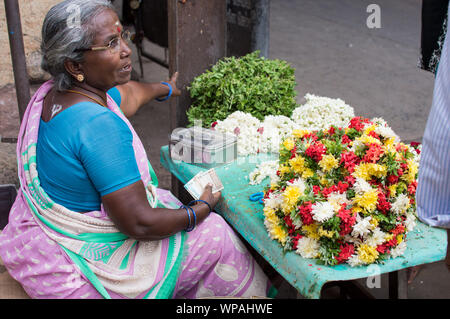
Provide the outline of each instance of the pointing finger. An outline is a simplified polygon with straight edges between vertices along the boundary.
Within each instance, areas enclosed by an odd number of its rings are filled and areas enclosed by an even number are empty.
[[[171,81],[175,83],[177,81],[178,75],[179,74],[177,70],[172,76],[170,80]]]

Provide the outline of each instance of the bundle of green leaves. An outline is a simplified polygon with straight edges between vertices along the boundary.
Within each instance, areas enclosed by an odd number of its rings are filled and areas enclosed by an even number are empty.
[[[193,125],[195,120],[201,120],[204,127],[209,127],[214,121],[223,120],[233,112],[238,111],[249,113],[260,120],[269,115],[284,115],[290,117],[293,111],[297,106],[295,98],[297,94],[295,90],[296,83],[294,74],[295,70],[286,61],[275,59],[269,59],[259,56],[259,50],[241,57],[227,57],[220,60],[209,70],[195,78],[188,88],[192,102],[187,112],[189,125]]]

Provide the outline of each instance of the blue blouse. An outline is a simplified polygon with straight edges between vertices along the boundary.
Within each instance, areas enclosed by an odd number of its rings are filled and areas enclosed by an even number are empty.
[[[40,121],[39,134],[37,146],[37,167],[41,185],[52,200],[73,211],[84,212],[100,209],[101,197],[140,180],[141,179],[132,145],[132,134],[126,123],[112,111],[92,102],[83,102],[75,104],[58,114],[48,122]],[[121,98],[118,89],[114,88],[108,92],[120,107]]]

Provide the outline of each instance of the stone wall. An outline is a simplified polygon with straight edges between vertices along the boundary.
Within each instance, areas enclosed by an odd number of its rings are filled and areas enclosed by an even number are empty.
[[[47,75],[41,70],[40,65],[41,57],[39,52],[41,28],[45,15],[50,8],[61,0],[19,0],[19,4],[21,21],[28,72],[31,78],[36,79],[45,79]],[[0,61],[0,87],[14,82],[13,72],[7,27],[7,23],[5,13],[4,1],[0,1],[0,43],[3,43],[0,47],[0,56],[4,57]]]

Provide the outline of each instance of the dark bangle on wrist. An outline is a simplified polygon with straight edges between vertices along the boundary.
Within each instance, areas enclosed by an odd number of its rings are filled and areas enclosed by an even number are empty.
[[[195,228],[196,224],[196,214],[193,208],[189,206],[183,205],[179,207],[182,208],[184,208],[186,211],[188,215],[189,220],[188,225],[185,229],[186,232],[190,232],[191,231]],[[192,211],[193,219],[193,223],[191,223],[191,218],[190,211]]]
[[[212,209],[209,203],[203,200],[196,200],[192,201],[187,205],[192,206],[190,205],[197,203],[195,202],[200,202],[204,203],[208,206],[209,210],[209,214],[208,212],[209,215],[212,211]]]
[[[165,101],[170,98],[171,94],[172,96],[173,89],[170,83],[166,82],[162,82],[160,83],[169,87],[169,92],[167,96],[163,98],[156,98],[156,100],[160,102]]]

